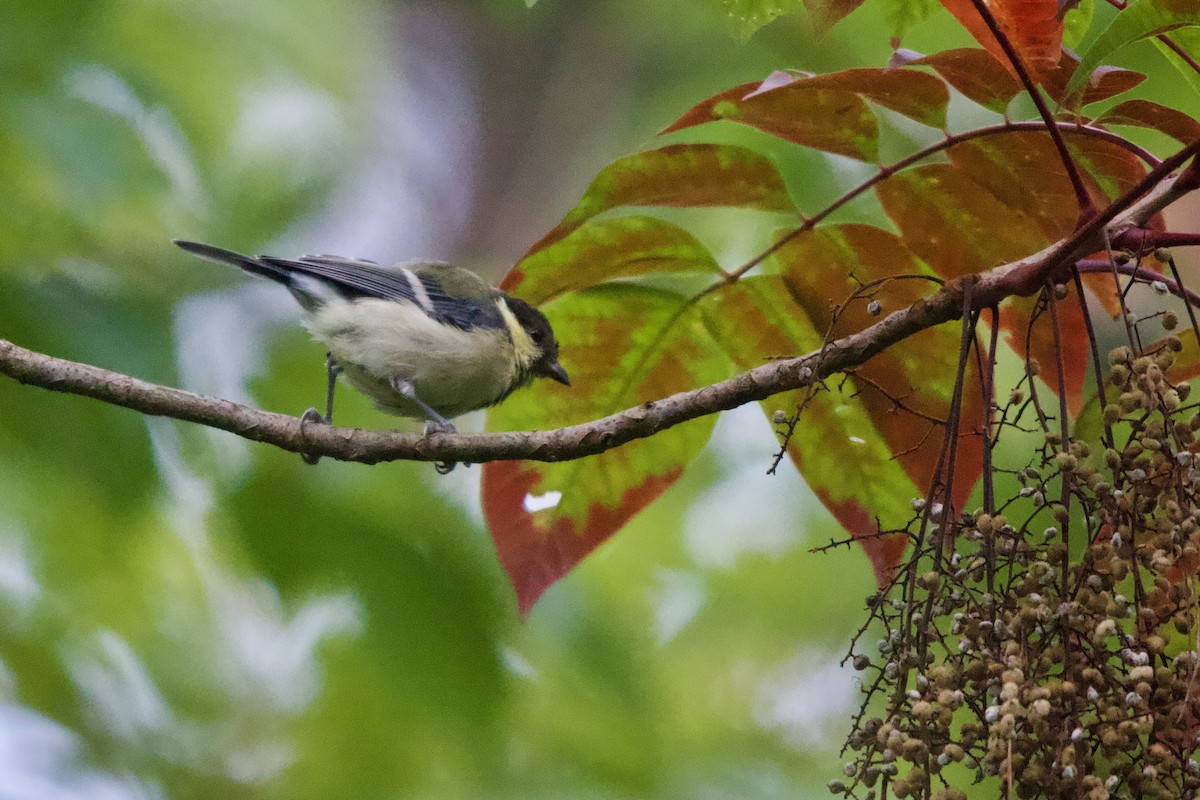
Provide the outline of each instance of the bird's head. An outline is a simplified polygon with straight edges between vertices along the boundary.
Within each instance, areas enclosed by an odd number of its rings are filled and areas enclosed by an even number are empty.
[[[503,299],[531,344],[532,348],[528,354],[526,370],[530,376],[550,378],[565,385],[570,385],[569,375],[559,362],[559,345],[549,322],[543,313],[524,301],[510,296]]]

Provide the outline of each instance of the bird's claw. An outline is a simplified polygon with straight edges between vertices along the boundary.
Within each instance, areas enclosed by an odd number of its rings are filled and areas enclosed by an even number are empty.
[[[319,413],[315,407],[310,407],[300,416],[300,430],[302,438],[306,438],[306,432],[308,424],[322,424],[327,425],[331,422]],[[322,456],[316,454],[301,452],[301,457],[304,462],[309,465],[316,465]]]
[[[453,424],[447,421],[426,420],[423,433],[423,436],[427,438],[434,434],[456,434],[457,430]]]
[[[426,420],[423,435],[426,438],[436,434],[453,434],[457,433],[455,426],[451,423],[447,421]],[[441,475],[445,475],[453,471],[459,462],[440,462],[434,462],[435,470]],[[469,463],[464,466],[470,467]]]

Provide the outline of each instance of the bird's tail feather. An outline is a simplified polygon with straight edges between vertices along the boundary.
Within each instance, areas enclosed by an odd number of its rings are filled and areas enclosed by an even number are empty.
[[[234,265],[252,274],[264,277],[289,286],[292,282],[290,271],[257,258],[244,255],[208,244],[184,240],[172,240],[175,245],[186,251],[209,261]]]

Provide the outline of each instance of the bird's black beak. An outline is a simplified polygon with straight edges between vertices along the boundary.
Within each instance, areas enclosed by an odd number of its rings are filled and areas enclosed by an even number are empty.
[[[567,372],[557,361],[545,367],[544,375],[566,386],[570,386],[570,380]]]

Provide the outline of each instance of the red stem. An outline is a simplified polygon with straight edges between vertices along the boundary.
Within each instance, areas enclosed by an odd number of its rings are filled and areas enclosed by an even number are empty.
[[[1095,215],[1096,209],[1085,187],[1077,166],[1070,154],[1055,124],[1054,118],[1012,43],[1002,30],[984,0],[970,0],[1006,55],[1046,125],[1075,192],[1079,209],[1079,226]]]
[[[1145,228],[1135,228],[1122,232],[1113,238],[1112,243],[1114,247],[1139,253],[1146,253],[1160,247],[1200,246],[1200,233],[1193,233],[1161,231]]]
[[[1200,75],[1200,63],[1172,39],[1164,34],[1159,34],[1156,38],[1170,49],[1196,72]]]
[[[1145,269],[1138,264],[1131,262],[1114,265],[1107,260],[1099,259],[1085,259],[1075,263],[1079,274],[1100,273],[1110,274],[1114,270],[1119,273],[1147,283],[1160,282],[1165,286],[1169,292],[1182,299],[1194,306],[1200,308],[1200,296],[1192,291],[1185,288],[1171,278]]]
[[[1071,256],[1086,242],[1099,235],[1104,227],[1175,170],[1181,167],[1200,150],[1200,140],[1189,144],[1159,164],[1140,181],[1090,219],[1057,247],[1045,258],[1013,270],[1006,277],[1005,283],[1012,293],[1027,296],[1038,290],[1046,275],[1063,266],[1064,258]],[[1179,177],[1183,178],[1197,174],[1190,165]]]
[[[900,171],[953,146],[973,139],[1019,131],[1040,131],[1049,129],[1045,123],[1033,121],[1002,123],[949,136],[942,140],[881,169],[869,179],[846,193],[798,227],[788,232],[769,247],[728,275],[729,282],[736,280],[764,261],[798,235],[814,227],[837,210],[862,194]],[[1055,121],[1050,130],[1064,129],[1079,135],[1103,140],[1124,148],[1152,167],[1156,167],[1162,162],[1148,151],[1107,130],[1080,124]]]

